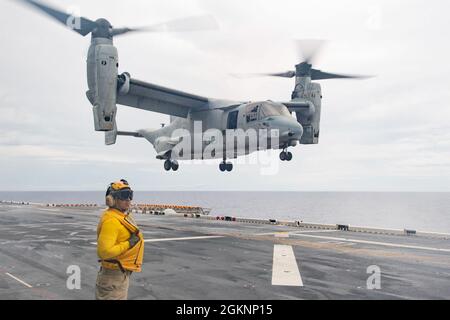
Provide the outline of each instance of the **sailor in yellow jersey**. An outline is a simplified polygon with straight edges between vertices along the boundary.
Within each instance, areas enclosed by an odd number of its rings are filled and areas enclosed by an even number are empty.
[[[132,272],[140,272],[143,260],[144,246],[144,242],[142,234],[133,219],[128,212],[133,198],[133,193],[127,181],[122,179],[109,185],[106,194],[106,204],[108,207],[101,217],[97,230],[98,243],[97,252],[100,259],[101,265],[96,284],[96,300],[126,300],[128,296],[129,279]]]

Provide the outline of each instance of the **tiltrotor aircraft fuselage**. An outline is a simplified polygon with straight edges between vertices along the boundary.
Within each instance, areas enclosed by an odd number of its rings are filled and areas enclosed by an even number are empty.
[[[310,62],[312,55],[297,65],[295,71],[267,74],[269,76],[295,78],[295,85],[290,101],[286,102],[263,101],[253,102],[242,102],[208,98],[183,92],[134,79],[126,72],[119,74],[119,60],[118,51],[113,42],[113,38],[129,32],[146,31],[179,31],[184,28],[196,30],[211,27],[211,20],[205,21],[205,17],[199,17],[195,20],[179,20],[144,28],[115,28],[105,19],[91,20],[84,18],[77,18],[34,0],[21,0],[69,27],[74,31],[84,36],[91,33],[91,40],[87,60],[87,74],[88,90],[86,94],[92,106],[95,131],[105,131],[105,144],[110,145],[115,143],[117,135],[125,135],[145,138],[154,146],[158,159],[164,160],[164,169],[176,171],[179,167],[178,160],[218,158],[224,160],[219,164],[220,171],[232,171],[232,164],[226,160],[260,150],[273,149],[281,149],[280,160],[290,161],[293,155],[286,149],[300,144],[317,144],[319,140],[321,105],[321,85],[311,81],[338,78],[359,78],[354,76],[327,73],[313,68]],[[155,130],[138,130],[134,132],[117,131],[117,105],[125,106],[170,115],[170,124]],[[243,134],[245,139],[243,144],[236,143],[228,132]],[[220,132],[224,139],[205,137],[210,131]],[[200,135],[200,146],[193,141]],[[186,148],[188,139],[192,141],[190,149]],[[259,135],[263,131],[267,135]]]

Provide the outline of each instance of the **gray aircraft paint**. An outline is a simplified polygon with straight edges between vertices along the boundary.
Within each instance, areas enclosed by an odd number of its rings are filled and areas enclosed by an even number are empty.
[[[279,139],[275,147],[283,150],[279,157],[286,156],[286,148],[299,144],[317,144],[319,139],[321,103],[322,98],[320,84],[310,82],[316,80],[344,78],[359,78],[355,76],[328,73],[312,68],[311,60],[322,43],[316,41],[303,62],[296,64],[296,71],[266,74],[270,76],[295,78],[295,85],[291,101],[286,103],[268,102],[237,102],[206,98],[134,79],[126,72],[119,75],[119,57],[117,48],[113,44],[113,37],[130,32],[147,29],[115,28],[105,19],[97,19],[95,22],[85,18],[79,18],[79,24],[69,24],[68,20],[74,20],[72,16],[47,6],[38,1],[23,0],[84,36],[91,33],[91,44],[88,51],[87,64],[87,80],[89,89],[86,94],[93,108],[94,127],[96,131],[105,131],[105,145],[115,144],[117,135],[128,135],[146,138],[155,148],[158,159],[171,160],[176,157],[171,151],[188,137],[194,142],[191,154],[193,159],[204,159],[203,152],[211,142],[201,140],[201,146],[197,146],[195,135],[214,129],[223,133],[228,129],[236,130],[236,132],[266,129],[277,131]],[[142,130],[134,133],[118,131],[116,118],[117,104],[165,114],[172,116],[170,126],[155,130]],[[224,160],[253,152],[245,142],[242,150],[237,147],[233,154],[222,155]],[[260,113],[267,107],[277,111],[271,115]],[[291,116],[289,112],[296,112],[297,121]],[[201,123],[200,133],[196,129],[196,123]],[[258,146],[254,151],[267,149]],[[227,145],[225,138],[223,145]]]

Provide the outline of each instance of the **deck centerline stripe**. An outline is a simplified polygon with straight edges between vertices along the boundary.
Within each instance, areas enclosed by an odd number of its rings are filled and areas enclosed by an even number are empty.
[[[292,246],[286,245],[280,245],[276,244],[274,247],[273,258],[272,281],[272,285],[283,286],[303,286],[303,283]]]

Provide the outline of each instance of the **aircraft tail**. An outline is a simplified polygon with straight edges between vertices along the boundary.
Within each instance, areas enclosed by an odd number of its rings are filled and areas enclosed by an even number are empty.
[[[155,141],[159,136],[159,129],[141,129],[143,130],[138,130],[138,133],[147,140],[154,145]]]
[[[172,123],[176,120],[180,118],[179,117],[173,116],[171,114],[170,119],[170,123]]]

